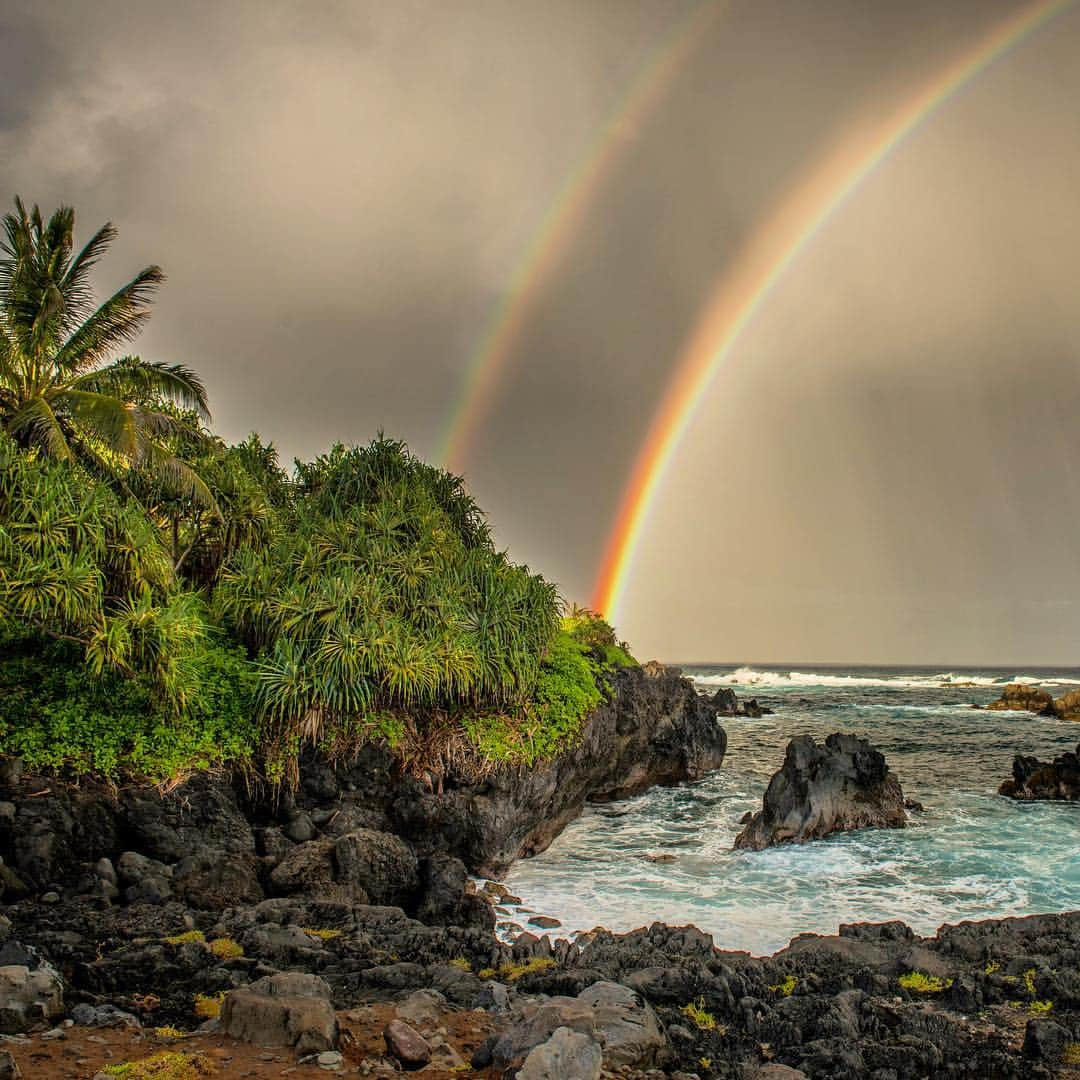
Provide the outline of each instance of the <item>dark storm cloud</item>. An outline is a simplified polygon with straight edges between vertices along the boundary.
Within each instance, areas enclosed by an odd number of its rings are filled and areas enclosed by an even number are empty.
[[[313,455],[332,440],[363,441],[382,428],[433,454],[467,366],[541,221],[644,63],[691,6],[681,0],[393,2],[67,3],[8,0],[0,17],[0,192],[76,205],[83,230],[111,218],[122,230],[101,286],[151,261],[170,275],[141,351],[194,365],[209,380],[219,430],[233,438],[256,426],[290,454]],[[776,297],[687,444],[644,547],[624,631],[658,654],[779,656],[941,658],[971,642],[997,657],[1076,630],[1076,613],[1054,602],[1052,580],[1080,585],[1067,545],[1029,538],[995,500],[1012,500],[1022,517],[1051,502],[1063,523],[1080,517],[1064,463],[1077,448],[1060,414],[1074,387],[1059,373],[1077,357],[1076,307],[1060,282],[1075,271],[1073,235],[1060,224],[1080,183],[1080,151],[1070,104],[1080,92],[1080,18],[1071,13],[979,79],[876,177]],[[895,105],[1021,3],[1004,0],[868,4],[863,0],[730,2],[651,114],[623,133],[615,168],[596,192],[559,269],[530,311],[466,470],[503,543],[585,599],[631,458],[716,277],[775,200],[838,131]],[[987,581],[1009,581],[1032,610],[1030,635],[992,620],[938,617],[931,637],[912,645],[911,628],[943,588],[952,567],[965,612],[987,602]],[[1013,416],[1025,381],[1056,402],[1043,429]],[[965,559],[963,546],[994,518],[993,535]],[[931,513],[941,524],[914,537],[911,523]],[[1025,577],[1010,568],[1030,557],[1043,569]],[[957,496],[945,484],[982,472]],[[935,486],[933,462],[951,461]]]

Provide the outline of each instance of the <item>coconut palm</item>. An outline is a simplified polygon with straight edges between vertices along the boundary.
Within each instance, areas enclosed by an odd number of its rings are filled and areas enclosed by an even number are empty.
[[[74,245],[74,210],[61,206],[46,222],[36,204],[30,212],[17,197],[14,212],[4,215],[0,255],[0,425],[24,448],[36,447],[49,458],[68,461],[76,459],[100,469],[135,468],[153,473],[175,490],[209,505],[213,502],[208,489],[195,472],[166,448],[164,440],[178,431],[183,422],[153,403],[171,403],[209,420],[206,392],[197,374],[182,365],[165,365],[118,354],[137,334],[149,317],[151,301],[164,276],[159,266],[148,266],[98,306],[91,284],[91,274],[117,234],[107,222],[77,254]]]

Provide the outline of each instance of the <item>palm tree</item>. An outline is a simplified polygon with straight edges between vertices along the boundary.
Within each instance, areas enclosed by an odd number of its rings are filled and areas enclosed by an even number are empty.
[[[168,450],[165,440],[185,427],[182,420],[159,405],[172,404],[209,420],[206,392],[197,374],[182,365],[167,365],[116,354],[135,337],[149,317],[152,298],[165,277],[158,266],[147,267],[98,306],[90,282],[91,273],[117,235],[113,226],[107,222],[76,255],[74,245],[74,210],[63,205],[45,222],[36,204],[30,213],[16,196],[15,212],[4,215],[0,256],[0,425],[24,448],[35,447],[50,459],[82,462],[100,471],[116,473],[118,466],[148,471],[177,492],[210,506],[214,499],[198,474]]]

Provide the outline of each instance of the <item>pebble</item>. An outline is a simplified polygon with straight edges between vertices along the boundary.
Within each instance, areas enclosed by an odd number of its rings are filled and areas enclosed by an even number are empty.
[[[54,891],[45,892],[41,897],[41,902],[48,904],[57,904],[60,900],[60,895]]]
[[[320,1068],[329,1069],[335,1069],[341,1066],[343,1059],[343,1055],[337,1051],[327,1051],[319,1054],[316,1060]]]

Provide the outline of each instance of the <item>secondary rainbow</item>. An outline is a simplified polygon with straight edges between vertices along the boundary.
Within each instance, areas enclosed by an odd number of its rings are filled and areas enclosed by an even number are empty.
[[[956,58],[929,83],[886,118],[851,132],[825,152],[754,232],[722,276],[676,366],[675,373],[638,454],[607,541],[591,604],[610,618],[616,618],[646,520],[678,446],[719,369],[740,336],[788,268],[867,177],[910,134],[980,72],[1079,1],[1075,0],[1042,0],[1024,6]]]
[[[680,17],[648,55],[610,115],[581,155],[536,230],[511,279],[505,300],[495,309],[468,364],[457,399],[440,440],[438,456],[445,468],[460,469],[468,456],[481,421],[489,408],[498,379],[537,299],[576,234],[587,209],[637,128],[657,105],[724,6],[714,0],[704,0]]]

